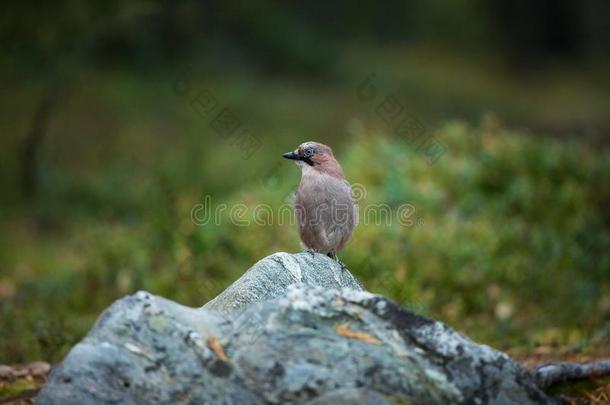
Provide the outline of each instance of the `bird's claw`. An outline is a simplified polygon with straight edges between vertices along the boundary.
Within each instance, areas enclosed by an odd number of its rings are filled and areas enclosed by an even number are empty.
[[[347,267],[338,257],[335,253],[328,253],[327,256],[332,259],[336,261],[341,267],[342,270],[346,270],[347,268]]]

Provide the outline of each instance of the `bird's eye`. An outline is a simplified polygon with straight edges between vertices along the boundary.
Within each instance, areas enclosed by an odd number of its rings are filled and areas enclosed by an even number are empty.
[[[315,152],[314,148],[308,147],[310,148],[305,148],[303,151],[303,156],[304,158],[308,158],[314,155],[315,153]]]

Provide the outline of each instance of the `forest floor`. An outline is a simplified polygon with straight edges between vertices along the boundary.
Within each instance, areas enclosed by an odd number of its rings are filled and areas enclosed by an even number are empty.
[[[6,366],[0,365],[0,404],[10,404],[15,405],[34,404],[38,393],[45,383],[52,366],[48,363],[40,361],[18,366]],[[610,377],[582,381],[556,386],[551,389],[550,393],[560,399],[562,403],[572,405],[594,405],[610,403]],[[528,369],[533,370],[539,365],[551,362],[567,361],[574,362],[587,362],[610,357],[610,353],[581,354],[577,353],[560,355],[552,353],[548,347],[540,346],[530,353],[525,353],[518,349],[509,353],[515,360]]]

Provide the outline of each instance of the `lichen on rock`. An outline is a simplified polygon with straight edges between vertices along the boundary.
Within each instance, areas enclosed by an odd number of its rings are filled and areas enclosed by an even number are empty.
[[[366,292],[348,270],[323,255],[304,253],[292,255],[280,253],[261,260],[232,285],[202,308],[189,308],[145,292],[140,292],[119,300],[103,313],[85,339],[73,348],[62,364],[53,371],[38,400],[40,404],[137,403],[205,403],[248,404],[271,403],[353,403],[354,397],[363,404],[408,403],[446,404],[451,403],[532,403],[553,403],[553,399],[540,390],[529,373],[504,354],[484,345],[479,345],[445,325],[405,310],[384,297]]]

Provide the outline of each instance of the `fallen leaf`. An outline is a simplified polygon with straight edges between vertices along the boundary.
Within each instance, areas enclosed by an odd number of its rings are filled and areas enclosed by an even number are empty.
[[[221,344],[218,338],[212,337],[211,337],[207,339],[207,344],[208,346],[214,353],[219,359],[225,362],[229,362],[229,358],[227,357]]]
[[[343,336],[361,341],[369,344],[380,345],[382,342],[375,337],[366,333],[359,331],[355,331],[348,329],[351,321],[344,324],[338,325],[336,328],[336,333],[341,336]]]

